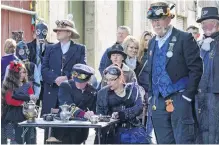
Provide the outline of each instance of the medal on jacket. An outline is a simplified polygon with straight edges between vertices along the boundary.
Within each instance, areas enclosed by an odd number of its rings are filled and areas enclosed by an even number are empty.
[[[173,49],[174,43],[169,43],[168,53],[167,51],[166,55],[169,59],[170,58],[173,56]]]
[[[165,101],[166,105],[166,111],[169,112],[173,112],[174,111],[174,107],[172,102],[174,101],[170,99],[169,99]]]
[[[152,110],[156,111],[154,110],[156,110],[156,106],[154,104],[152,107]]]

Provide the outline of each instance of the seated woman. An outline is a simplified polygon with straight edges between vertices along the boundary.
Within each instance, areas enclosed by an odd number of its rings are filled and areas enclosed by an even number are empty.
[[[141,94],[139,91],[138,87],[139,87],[136,83],[126,84],[125,85],[124,80],[123,71],[117,66],[110,66],[104,71],[104,75],[106,79],[107,83],[108,86],[103,88],[98,92],[97,99],[96,113],[99,114],[105,115],[109,115],[116,119],[117,119],[121,120],[113,130],[110,126],[109,128],[105,128],[102,130],[102,134],[101,143],[110,143],[114,144],[127,143],[148,143],[147,140],[146,133],[145,135],[145,130],[141,129],[141,123],[137,118],[138,115],[142,113],[143,105]],[[126,138],[123,133],[125,133],[129,129],[136,128],[136,127],[140,129],[133,132],[134,135],[137,131],[137,136],[135,136],[137,140],[133,141],[132,138]]]
[[[2,121],[6,124],[5,128],[6,132],[6,137],[11,140],[11,144],[22,144],[23,142],[22,138],[21,137],[23,130],[23,128],[18,126],[18,123],[23,121],[27,119],[25,117],[22,112],[23,108],[22,104],[23,105],[25,101],[34,100],[35,102],[37,98],[34,94],[33,96],[33,91],[32,86],[28,82],[27,75],[27,71],[25,67],[21,62],[13,61],[9,63],[9,71],[4,82],[3,81],[2,92],[2,104],[0,105],[4,106],[3,113]],[[34,128],[30,128],[26,134],[25,139],[26,144],[36,144],[36,135],[33,129]]]
[[[124,63],[127,57],[127,54],[123,51],[123,47],[119,44],[116,44],[112,46],[111,50],[107,53],[108,57],[112,62],[113,64],[111,65],[116,65],[123,71],[124,77],[124,81],[127,83],[134,82],[132,81],[136,80],[136,77],[135,72]],[[107,85],[107,83],[103,80],[105,79],[103,75],[103,78],[101,84],[101,88]]]
[[[77,64],[73,66],[73,70],[72,73],[73,79],[68,81],[69,82],[63,82],[60,86],[58,94],[59,105],[68,104],[68,105],[75,104],[76,108],[71,108],[74,109],[72,116],[76,118],[85,118],[89,119],[94,113],[96,109],[96,97],[97,93],[95,88],[88,83],[91,77],[94,73],[94,69],[84,64]],[[57,131],[54,131],[54,136],[61,141],[62,141],[62,144],[80,144],[84,142],[87,139],[89,131],[88,129],[76,128],[57,128]]]

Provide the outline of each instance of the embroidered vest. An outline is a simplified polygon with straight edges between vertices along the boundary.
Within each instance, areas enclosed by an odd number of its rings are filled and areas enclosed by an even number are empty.
[[[164,98],[175,92],[176,92],[185,88],[188,81],[188,77],[185,77],[179,80],[177,83],[173,84],[166,70],[166,54],[168,50],[168,48],[169,38],[160,49],[158,46],[158,43],[156,42],[154,55],[153,57],[152,76],[152,83],[153,95],[157,97],[158,97],[160,93]]]

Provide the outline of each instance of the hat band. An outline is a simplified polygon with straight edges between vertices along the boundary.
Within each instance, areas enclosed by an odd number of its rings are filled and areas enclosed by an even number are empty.
[[[78,73],[75,71],[73,71],[72,76],[82,80],[84,80],[88,78],[88,75],[80,73]]]
[[[155,9],[149,8],[149,11],[147,13],[147,17],[155,16],[159,17],[164,16],[170,16],[171,15],[170,12],[170,8],[167,8],[167,12],[165,13],[163,9],[164,8]]]

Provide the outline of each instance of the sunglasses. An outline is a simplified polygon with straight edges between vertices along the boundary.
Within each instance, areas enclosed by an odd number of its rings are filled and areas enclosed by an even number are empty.
[[[88,76],[89,75],[78,73],[75,71],[73,71],[72,76],[82,80],[86,79]]]
[[[117,77],[114,79],[111,78],[107,79],[105,77],[103,81],[106,82],[110,82],[115,81],[120,77]]]

